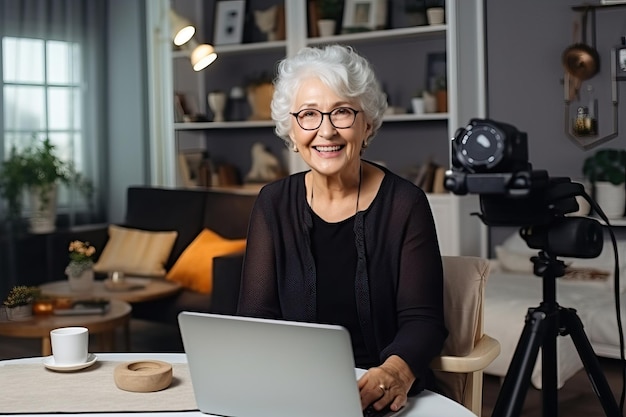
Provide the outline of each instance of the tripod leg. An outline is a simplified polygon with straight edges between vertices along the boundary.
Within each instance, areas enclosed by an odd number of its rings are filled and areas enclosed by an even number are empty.
[[[536,361],[539,350],[544,338],[546,313],[539,308],[530,308],[527,313],[524,327],[516,348],[492,413],[492,417],[514,417],[519,416],[527,392],[529,387],[531,374]]]
[[[557,304],[552,304],[542,303],[541,306],[546,309],[550,318],[545,320],[546,324],[544,334],[541,354],[542,356],[542,369],[541,367],[542,383],[541,391],[542,397],[542,416],[558,416],[558,391],[557,364],[558,360],[557,347],[557,339],[559,335],[559,312]]]
[[[580,357],[593,388],[602,406],[607,417],[617,417],[621,416],[619,408],[608,383],[603,373],[596,355],[584,331],[582,322],[576,313],[576,309],[562,308],[560,311],[561,321],[569,332]]]

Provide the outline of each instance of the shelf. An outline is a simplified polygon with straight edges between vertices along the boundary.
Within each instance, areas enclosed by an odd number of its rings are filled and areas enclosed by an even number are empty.
[[[414,38],[419,37],[424,39],[435,38],[445,34],[447,27],[446,23],[440,25],[420,26],[382,30],[342,34],[328,37],[308,38],[306,43],[313,45],[331,43],[344,43],[348,42],[353,43],[372,41],[388,41],[393,39],[408,38]]]
[[[274,127],[274,122],[271,120],[262,120],[258,121],[242,121],[220,122],[196,122],[174,123],[174,127],[176,131],[187,130],[198,130],[221,129],[232,129],[249,128],[270,127]]]
[[[575,6],[572,7],[572,10],[582,12],[589,10],[601,9],[605,9],[618,7],[622,7],[626,6],[626,3],[612,3],[610,4],[586,4]]]
[[[277,41],[261,42],[230,45],[219,45],[214,47],[217,54],[229,55],[233,54],[260,51],[282,51],[286,50],[286,41]],[[180,58],[189,58],[192,51],[184,50],[174,50],[171,57],[175,59]]]
[[[406,114],[396,114],[388,115],[384,116],[383,120],[386,124],[386,122],[409,122],[432,121],[447,121],[449,116],[448,113],[430,113],[422,114],[418,115],[413,113],[408,113]]]
[[[195,122],[175,123],[174,127],[176,131],[195,130],[231,129],[251,128],[274,127],[274,122],[271,120],[263,120],[261,121],[243,121],[221,122]],[[448,120],[448,113],[434,113],[419,115],[408,113],[406,114],[385,115],[383,119],[384,122],[414,122],[437,121],[444,121]]]
[[[440,25],[420,26],[352,33],[327,37],[307,38],[307,45],[316,45],[332,43],[353,43],[377,41],[383,42],[394,39],[409,38],[417,38],[424,39],[437,38],[445,34],[447,27],[446,23]],[[275,41],[248,43],[231,45],[220,45],[214,47],[218,54],[232,54],[263,51],[279,51],[286,50],[286,41]],[[186,50],[176,50],[172,52],[172,58],[190,58],[190,51]]]

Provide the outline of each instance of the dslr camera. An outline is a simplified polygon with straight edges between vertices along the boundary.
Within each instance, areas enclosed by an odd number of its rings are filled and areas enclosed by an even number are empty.
[[[481,213],[476,213],[487,226],[522,226],[520,233],[530,248],[544,250],[558,256],[593,258],[600,254],[603,244],[603,230],[595,219],[576,217],[568,217],[564,215],[578,210],[577,195],[588,197],[582,185],[564,177],[550,178],[546,170],[534,170],[528,160],[527,134],[511,125],[487,119],[474,118],[464,127],[457,130],[452,140],[451,169],[446,172],[444,183],[446,189],[458,195],[479,194]]]

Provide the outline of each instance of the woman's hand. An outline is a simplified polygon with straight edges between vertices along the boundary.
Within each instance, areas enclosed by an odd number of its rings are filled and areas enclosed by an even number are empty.
[[[376,410],[380,410],[389,405],[392,411],[397,411],[406,404],[408,392],[415,380],[415,377],[406,362],[398,356],[394,355],[388,358],[383,364],[377,367],[370,368],[358,381],[358,386],[360,393],[362,408],[364,409],[372,403]]]

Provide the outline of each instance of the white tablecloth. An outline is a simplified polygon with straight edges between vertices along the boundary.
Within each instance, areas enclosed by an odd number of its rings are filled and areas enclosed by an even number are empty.
[[[429,391],[425,391],[412,399],[408,407],[401,413],[401,417],[430,417],[435,416],[458,417],[476,417],[470,411],[459,404],[441,395]],[[122,362],[138,360],[159,360],[175,364],[186,364],[186,358],[185,354],[153,353],[96,353],[99,361],[108,362]],[[25,364],[40,364],[43,369],[43,357],[29,358],[0,361],[0,381],[4,373],[1,368],[6,365]],[[210,415],[196,411],[173,411],[159,412],[159,417],[206,417]],[[105,415],[109,417],[128,416],[135,417],[142,417],[153,416],[151,412],[113,412]],[[26,416],[30,415],[38,417],[47,416],[59,416],[53,413],[47,414],[38,413],[34,414],[23,414],[19,416]],[[102,417],[102,413],[80,413],[81,417],[95,416]],[[4,395],[0,397],[0,402],[11,401],[8,397]],[[11,381],[3,381],[1,386],[5,386]],[[5,404],[0,404],[1,408],[6,409]]]

